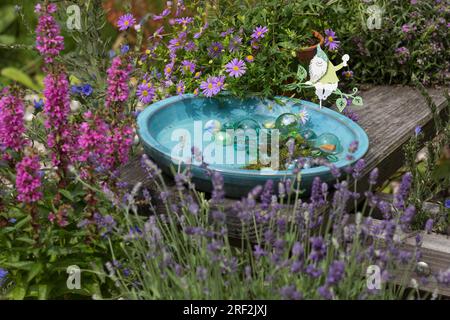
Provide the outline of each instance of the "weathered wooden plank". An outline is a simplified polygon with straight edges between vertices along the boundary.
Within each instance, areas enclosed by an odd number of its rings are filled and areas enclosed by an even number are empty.
[[[422,126],[423,142],[435,135],[435,131],[432,113],[421,93],[415,88],[403,86],[376,86],[361,93],[364,99],[365,106],[356,111],[360,118],[358,122],[368,135],[370,147],[365,157],[366,167],[364,174],[366,179],[372,168],[378,167],[380,173],[379,182],[381,183],[387,179],[401,167],[404,159],[403,146],[413,134],[416,126]],[[428,93],[432,98],[437,107],[439,116],[448,117],[448,109],[445,93],[449,91],[448,87],[435,89],[429,89]],[[368,180],[363,178],[360,184],[360,190],[366,190]]]

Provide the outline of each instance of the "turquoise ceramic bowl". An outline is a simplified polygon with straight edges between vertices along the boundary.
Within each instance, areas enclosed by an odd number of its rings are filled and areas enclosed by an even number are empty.
[[[224,96],[216,98],[197,97],[189,94],[188,95],[176,96],[160,101],[149,106],[138,115],[138,133],[146,153],[167,173],[172,173],[173,167],[177,168],[180,164],[172,155],[175,146],[180,146],[180,136],[176,133],[185,132],[181,147],[191,150],[192,145],[198,146],[195,142],[190,144],[186,141],[197,141],[195,136],[203,135],[204,131],[195,127],[194,123],[203,124],[210,120],[217,120],[223,124],[236,122],[245,118],[250,118],[262,123],[267,120],[275,120],[281,113],[297,113],[304,108],[308,112],[310,119],[303,128],[311,129],[319,136],[323,133],[332,133],[339,137],[343,152],[337,155],[338,161],[334,163],[338,168],[343,168],[362,158],[367,151],[369,146],[368,136],[361,127],[351,120],[340,114],[327,108],[320,109],[317,104],[301,100],[282,97],[276,97],[277,102],[255,98],[250,98],[242,100],[231,96]],[[225,192],[228,197],[240,197],[245,195],[257,185],[262,185],[269,179],[273,180],[276,185],[285,178],[293,175],[290,170],[251,170],[243,169],[244,165],[211,163],[207,167],[223,174]],[[334,180],[329,169],[323,166],[301,170],[301,188],[308,191],[314,177],[318,176],[324,181],[329,182]],[[191,169],[194,182],[198,190],[208,192],[212,191],[212,185],[206,169],[192,159]],[[359,141],[359,149],[353,154],[354,159],[350,161],[346,159],[346,151],[353,140]],[[209,142],[200,142],[205,150]],[[189,150],[189,155],[184,155],[192,157]]]

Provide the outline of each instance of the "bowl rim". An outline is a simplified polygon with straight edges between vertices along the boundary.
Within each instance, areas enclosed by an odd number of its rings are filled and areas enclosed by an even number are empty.
[[[176,103],[188,99],[203,98],[205,97],[199,97],[193,94],[182,94],[184,95],[173,96],[159,101],[149,105],[139,113],[137,120],[137,132],[140,140],[146,147],[150,148],[164,158],[174,165],[179,165],[172,161],[171,155],[162,150],[163,145],[156,140],[150,133],[146,125],[154,115],[163,109],[167,108]],[[333,163],[336,168],[341,169],[353,164],[364,156],[367,152],[369,148],[369,139],[367,134],[362,127],[350,119],[335,111],[325,107],[320,109],[318,104],[308,101],[300,99],[282,96],[275,96],[274,99],[285,101],[291,101],[306,106],[315,108],[315,110],[333,118],[342,123],[353,132],[359,144],[356,152],[352,154],[353,160],[343,159]],[[286,170],[274,170],[270,169],[256,170],[218,167],[213,164],[208,164],[206,168],[219,172],[224,175],[233,175],[237,174],[249,176],[268,177],[284,177],[288,175],[293,175],[292,169]],[[322,165],[316,167],[300,170],[302,176],[317,176],[330,173],[330,167]],[[206,169],[197,164],[190,164],[191,168],[196,168],[197,170],[206,171]]]

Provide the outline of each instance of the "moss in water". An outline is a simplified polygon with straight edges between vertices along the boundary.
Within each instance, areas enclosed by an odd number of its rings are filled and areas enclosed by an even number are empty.
[[[323,157],[322,153],[317,151],[317,149],[313,148],[312,144],[306,140],[298,133],[292,133],[284,137],[281,137],[279,143],[280,148],[279,155],[280,170],[287,170],[288,161],[290,157],[289,156],[288,140],[294,139],[294,147],[293,154],[290,159],[297,159],[301,157],[312,157],[316,158]],[[259,155],[256,163],[252,163],[244,167],[244,169],[253,170],[260,170],[265,168],[269,168],[269,166],[260,162]],[[271,153],[270,146],[271,148],[270,140],[269,138],[268,145],[268,149],[267,154],[270,155]],[[311,152],[316,149],[316,152]]]

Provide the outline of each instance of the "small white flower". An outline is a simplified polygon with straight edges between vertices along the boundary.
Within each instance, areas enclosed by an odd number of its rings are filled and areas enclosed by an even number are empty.
[[[301,121],[303,125],[304,124],[308,121],[309,117],[308,113],[304,107],[303,110],[302,110],[298,113],[298,117],[300,121]]]
[[[139,24],[135,24],[134,27],[134,28],[138,33],[141,29],[141,25]]]
[[[81,105],[80,102],[76,100],[72,100],[70,104],[70,108],[72,112],[74,112],[78,110],[78,108],[79,110]]]
[[[24,116],[24,120],[28,122],[32,121],[34,117],[34,114],[32,112],[26,111]]]

